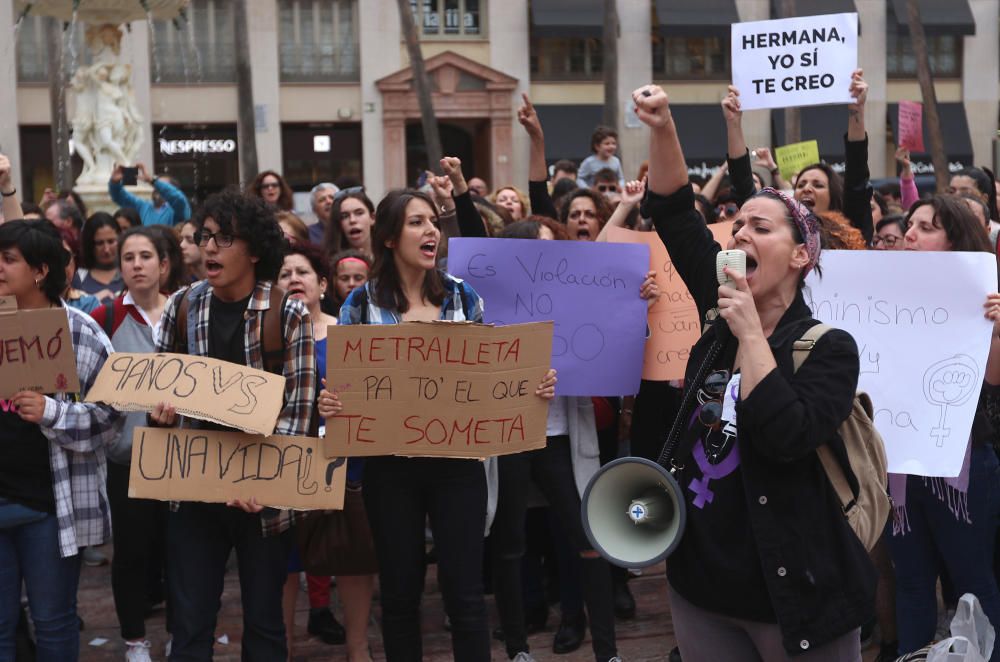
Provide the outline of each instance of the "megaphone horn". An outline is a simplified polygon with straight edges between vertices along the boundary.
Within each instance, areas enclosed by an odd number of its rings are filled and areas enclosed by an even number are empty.
[[[643,458],[628,457],[615,460],[601,468],[590,480],[584,493],[581,506],[583,525],[587,536],[594,548],[609,562],[622,567],[641,567],[656,564],[671,554],[680,542],[686,523],[686,508],[681,488],[671,473],[659,464]]]

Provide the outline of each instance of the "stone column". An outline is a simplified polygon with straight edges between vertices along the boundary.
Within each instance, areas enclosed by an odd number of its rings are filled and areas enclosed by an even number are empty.
[[[381,95],[375,85],[375,81],[401,68],[401,35],[397,3],[391,0],[365,0],[357,2],[357,15],[359,23],[360,81],[362,113],[361,118],[362,130],[363,179],[369,196],[374,200],[380,199],[387,189],[387,174],[390,167],[398,167],[402,173],[399,181],[405,183],[405,124],[401,122],[392,129],[383,126],[383,105]],[[394,140],[398,132],[400,151],[393,151],[395,164],[390,164],[384,151],[391,131]]]
[[[149,31],[153,28],[145,21],[134,21],[131,25],[131,31],[125,30],[122,42],[122,60],[132,65],[132,83],[137,107],[142,117],[142,125],[144,138],[137,156],[137,161],[146,165],[151,174],[154,167],[154,151],[156,147],[156,137],[153,130],[151,99],[151,74],[152,68]]]
[[[527,0],[494,0],[487,3],[489,16],[487,24],[490,53],[490,66],[518,80],[518,86],[513,93],[510,130],[510,149],[509,154],[497,150],[497,122],[491,128],[491,181],[486,182],[492,188],[511,183],[527,191],[530,144],[526,133],[513,117],[521,103],[521,94],[530,91],[529,26]],[[501,179],[501,175],[506,172],[507,179]],[[506,157],[507,163],[498,162]]]
[[[869,139],[869,169],[873,178],[895,175],[894,159],[895,149],[889,150],[887,146],[886,122],[888,101],[886,36],[887,4],[884,0],[855,0],[861,28],[859,39],[858,64],[864,71],[864,78],[870,85],[865,110],[865,121]],[[844,132],[847,126],[847,112],[845,108],[844,115]],[[998,85],[994,77],[993,86]],[[993,74],[997,73],[994,65]]]
[[[963,97],[973,151],[974,165],[996,167],[993,154],[994,143],[997,137],[997,117],[1000,100],[1000,40],[997,16],[1000,9],[1000,0],[969,0],[976,26],[976,35],[963,38]]]
[[[527,167],[527,162],[521,167],[511,161],[513,126],[517,122],[509,116],[503,117],[495,115],[490,120],[490,153],[493,161],[491,172],[492,181],[487,183],[495,188],[502,185],[494,182],[510,182],[520,178],[526,179]],[[516,131],[523,133],[523,129],[517,124]],[[505,92],[502,96],[506,96]]]
[[[14,184],[19,191],[24,190],[25,173],[21,170],[21,156],[19,136],[19,127],[16,98],[17,85],[16,48],[14,33],[15,18],[13,0],[0,0],[0,90],[8,90],[8,95],[4,110],[0,114],[0,152],[6,155],[11,161]]]
[[[248,2],[247,23],[255,120],[258,167],[259,171],[271,169],[281,172],[283,166],[280,118],[280,77],[278,45],[278,31],[279,21],[277,0]]]
[[[374,159],[365,158],[365,163],[374,162],[377,166],[380,161],[383,166],[379,177],[380,185],[387,190],[406,186],[406,131],[405,120],[401,118],[392,118],[380,123],[379,131],[382,150]],[[368,184],[368,169],[366,164],[365,171],[365,181],[369,196],[375,199],[382,197],[382,192],[378,194],[377,198],[373,197],[371,188]]]
[[[743,116],[743,129],[748,149],[753,149],[760,146],[772,146],[771,118],[772,114],[771,110],[746,111]],[[737,0],[736,4],[739,18],[741,22],[767,20],[771,18],[769,0]],[[727,82],[720,86],[720,95],[718,101],[720,102],[725,94]],[[779,143],[783,140],[783,135],[775,138]],[[721,105],[718,112],[722,114]]]
[[[646,125],[641,123],[632,111],[631,93],[636,88],[649,83],[653,80],[652,66],[651,15],[649,4],[632,0],[616,0],[620,29],[618,55],[618,113],[619,155],[626,180],[635,179],[641,163],[648,158],[649,133]]]

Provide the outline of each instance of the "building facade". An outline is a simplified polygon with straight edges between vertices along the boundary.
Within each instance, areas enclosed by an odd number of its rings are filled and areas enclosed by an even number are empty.
[[[298,192],[345,175],[361,179],[373,195],[410,183],[427,164],[411,72],[395,0],[248,0],[247,26],[236,26],[231,0],[192,0],[184,21],[131,24],[123,42],[147,136],[140,160],[178,178],[187,192],[199,199],[209,191],[239,182],[235,57],[237,38],[246,36],[250,55],[258,168],[281,171]],[[491,186],[527,184],[528,143],[514,116],[522,93],[530,94],[546,129],[548,160],[588,156],[590,135],[602,116],[603,0],[410,0],[432,84],[445,153],[461,156],[468,175],[482,176]],[[617,57],[620,151],[627,177],[634,176],[646,153],[646,131],[629,111],[630,90],[653,79],[668,88],[692,173],[703,173],[725,156],[725,135],[719,103],[730,77],[729,24],[776,17],[781,0],[617,0],[620,28]],[[950,163],[993,166],[1000,105],[1000,0],[920,0]],[[0,40],[0,88],[14,95],[0,115],[0,150],[13,158],[26,200],[37,199],[52,179],[48,59],[42,19],[28,17],[16,26],[14,0],[0,0],[0,16],[10,16],[6,38]],[[860,24],[859,62],[871,87],[866,111],[873,177],[892,176],[896,103],[921,98],[905,21],[905,0],[795,0],[798,15],[857,10]],[[847,116],[843,107],[811,107],[801,112],[802,138],[817,138],[825,161],[842,162]],[[784,140],[782,111],[753,111],[743,116],[748,144],[775,146]],[[63,35],[70,64],[86,59],[81,26],[70,26]],[[931,159],[916,155],[918,173]]]

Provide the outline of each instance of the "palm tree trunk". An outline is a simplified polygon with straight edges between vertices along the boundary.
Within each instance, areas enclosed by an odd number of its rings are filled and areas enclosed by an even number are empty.
[[[51,122],[53,178],[53,188],[57,191],[70,191],[73,187],[72,164],[69,149],[69,126],[66,109],[66,92],[67,82],[63,66],[63,31],[57,18],[45,18],[46,37],[48,44],[48,78]]]
[[[907,20],[917,67],[917,73],[922,95],[924,107],[923,115],[926,123],[931,157],[935,172],[936,187],[938,192],[944,192],[949,183],[950,175],[945,154],[933,78],[930,67],[925,34],[921,20],[920,10],[917,0],[907,0]]]
[[[413,82],[421,114],[421,120],[428,161],[428,168],[436,172],[440,171],[439,163],[442,157],[441,142],[431,94],[430,84],[419,43],[419,39],[409,0],[397,0],[402,32],[405,40],[413,74]]]
[[[234,13],[236,52],[236,78],[238,102],[237,127],[239,170],[242,188],[255,179],[258,173],[258,166],[255,131],[256,124],[248,39],[248,28],[246,0],[235,0],[233,7]]]

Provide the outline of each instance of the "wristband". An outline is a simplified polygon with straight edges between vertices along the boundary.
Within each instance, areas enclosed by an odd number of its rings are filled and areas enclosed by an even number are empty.
[[[0,191],[0,196],[5,197],[12,197],[16,195],[17,194],[17,190],[16,188],[9,192],[10,193]]]

